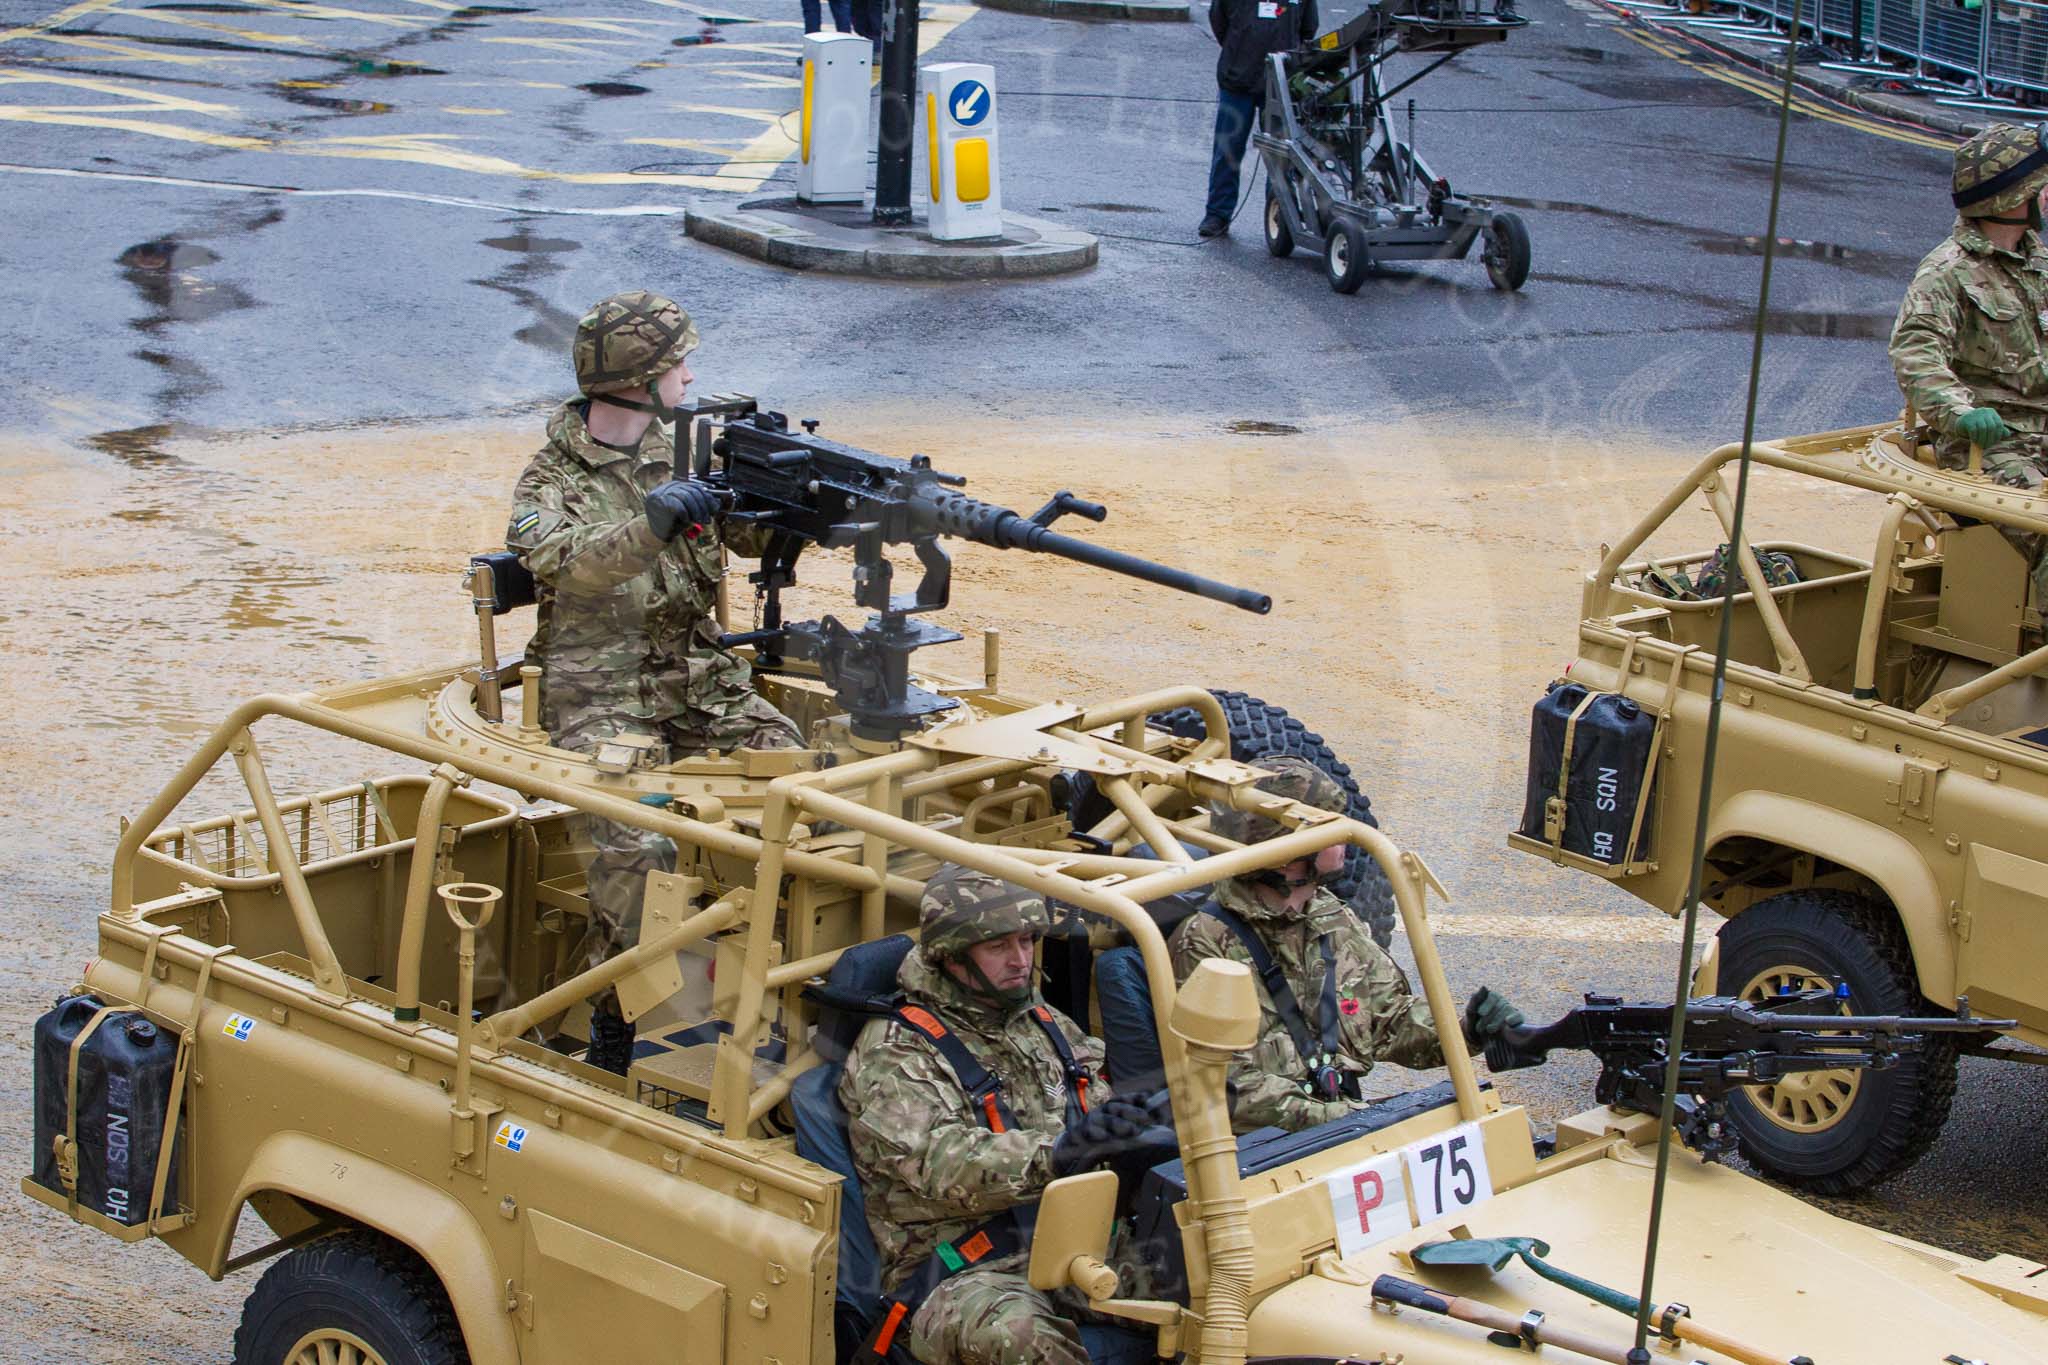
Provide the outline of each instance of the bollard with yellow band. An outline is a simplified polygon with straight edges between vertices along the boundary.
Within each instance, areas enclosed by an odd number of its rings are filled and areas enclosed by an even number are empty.
[[[935,240],[961,240],[1001,237],[1002,228],[996,100],[992,67],[982,63],[951,62],[926,65],[920,72],[921,105],[926,122],[930,203],[929,232]]]
[[[869,128],[872,51],[871,41],[857,34],[806,34],[803,40],[798,138],[799,160],[797,198],[804,203],[861,203],[867,189],[868,157],[872,144]]]

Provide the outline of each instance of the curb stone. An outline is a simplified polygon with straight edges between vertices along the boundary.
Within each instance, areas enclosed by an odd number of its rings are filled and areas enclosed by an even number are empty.
[[[881,228],[868,221],[866,204],[804,206],[788,195],[741,202],[709,201],[690,205],[685,214],[685,234],[708,244],[790,269],[907,280],[1017,279],[1046,277],[1084,269],[1097,263],[1100,242],[1092,234],[1016,214],[1003,215],[1005,236],[992,242],[947,243],[934,241],[922,232],[922,218],[905,228]]]

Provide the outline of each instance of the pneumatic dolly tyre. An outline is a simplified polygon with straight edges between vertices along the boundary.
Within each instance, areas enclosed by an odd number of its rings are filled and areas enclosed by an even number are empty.
[[[1291,255],[1296,245],[1283,208],[1274,189],[1269,185],[1266,190],[1264,217],[1264,239],[1267,250],[1275,258],[1284,258]]]

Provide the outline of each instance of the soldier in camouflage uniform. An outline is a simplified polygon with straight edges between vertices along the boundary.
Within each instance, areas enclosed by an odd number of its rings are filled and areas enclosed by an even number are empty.
[[[2040,195],[2048,180],[2048,147],[2043,146],[2043,128],[1996,125],[1970,139],[1956,152],[1951,193],[1959,215],[1949,237],[1921,262],[1902,302],[1889,350],[1905,399],[1933,431],[1933,445],[1944,468],[1965,469],[1971,444],[1982,447],[1984,470],[2004,485],[2038,491],[2048,470],[2048,252],[2040,233]],[[2008,530],[2006,536],[2029,560],[2037,608],[2048,613],[2048,567],[2038,535]]]
[[[714,609],[725,547],[714,526],[718,502],[704,485],[678,477],[673,465],[675,409],[691,376],[684,359],[700,339],[687,313],[667,298],[637,290],[605,299],[580,320],[571,353],[582,395],[562,405],[549,420],[546,443],[516,485],[507,539],[537,580],[540,615],[526,658],[541,667],[542,724],[558,747],[589,753],[605,742],[633,735],[657,739],[672,757],[711,749],[795,747],[802,743],[794,725],[752,690],[748,662],[718,645]],[[585,943],[587,965],[596,965],[637,943],[646,874],[674,869],[673,843],[647,831],[593,818],[589,827],[597,850],[587,873],[592,922]],[[632,1034],[610,992],[597,1003],[589,1061],[623,1074],[630,1059]]]
[[[1349,907],[1320,885],[1343,871],[1343,844],[1285,866],[1223,881],[1215,887],[1215,903],[1255,933],[1281,972],[1315,1048],[1306,1057],[1262,980],[1260,1033],[1252,1049],[1234,1058],[1229,1069],[1233,1126],[1240,1134],[1269,1124],[1297,1132],[1360,1109],[1359,1083],[1380,1059],[1419,1069],[1442,1065],[1443,1057],[1430,1008]],[[1205,910],[1181,922],[1169,944],[1177,975],[1183,980],[1207,957],[1238,961],[1260,974],[1251,950],[1224,920]],[[1334,780],[1303,758],[1283,756],[1259,761],[1271,774],[1256,789],[1340,814],[1347,810],[1346,794]],[[1464,1024],[1467,1042],[1476,1052],[1495,1031],[1522,1023],[1522,1014],[1489,988],[1481,988],[1468,1003]],[[1210,812],[1213,832],[1242,844],[1254,844],[1286,832],[1280,823],[1219,805]],[[1320,1043],[1332,1031],[1337,1045],[1325,1051]]]
[[[1045,900],[988,875],[947,863],[930,880],[921,903],[921,942],[905,959],[898,976],[906,1007],[935,1017],[999,1081],[1008,1114],[1000,1132],[991,1126],[927,1032],[895,1016],[868,1022],[849,1055],[837,1094],[849,1117],[849,1138],[887,1291],[899,1290],[936,1252],[972,1243],[974,1230],[1008,1211],[1034,1203],[1051,1180],[1145,1146],[1146,1110],[1135,1100],[1110,1096],[1101,1080],[1074,1086],[1046,1031],[1057,1028],[1083,1075],[1100,1077],[1103,1045],[1038,999],[1032,952],[1051,922]],[[1048,1294],[1031,1288],[1025,1275],[1029,1248],[955,1267],[921,1303],[905,1306],[910,1352],[929,1365],[1088,1365],[1077,1324],[1090,1317],[1074,1290]]]

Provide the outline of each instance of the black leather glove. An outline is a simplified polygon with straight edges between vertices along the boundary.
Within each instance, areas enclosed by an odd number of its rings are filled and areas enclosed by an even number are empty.
[[[1056,1179],[1097,1167],[1119,1155],[1149,1146],[1153,1140],[1147,1132],[1156,1123],[1142,1101],[1112,1095],[1062,1132],[1051,1149],[1051,1168]]]
[[[662,541],[672,541],[678,534],[710,523],[718,513],[719,503],[716,493],[706,484],[692,480],[672,480],[658,486],[645,496],[644,509],[651,529]]]
[[[1526,1021],[1523,1013],[1491,988],[1482,986],[1469,999],[1464,1012],[1463,1026],[1467,1042],[1475,1046],[1482,1046],[1507,1029],[1521,1026]]]

